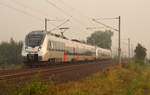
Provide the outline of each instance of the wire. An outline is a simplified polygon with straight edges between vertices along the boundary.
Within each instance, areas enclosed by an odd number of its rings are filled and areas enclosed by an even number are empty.
[[[32,8],[16,0],[13,0],[13,1],[13,3],[17,3],[16,4],[21,6],[22,7],[29,9],[32,11],[37,12],[35,13],[43,13],[44,15],[44,17],[48,15],[49,14],[45,13],[42,11],[35,9]],[[11,1],[12,1],[12,0],[9,0]],[[41,15],[42,14],[40,14],[40,15]]]
[[[96,29],[105,28],[103,27],[87,27],[86,29],[89,30]]]
[[[25,4],[22,3],[17,1],[18,0],[13,0],[13,1],[13,3],[17,3],[16,4],[28,9],[29,9],[37,13],[41,13],[42,12],[38,10],[34,10],[34,9],[30,7],[25,5]],[[43,12],[44,16],[43,14],[44,18],[46,16],[44,15],[48,15],[44,13]],[[55,26],[55,27],[57,26],[51,23],[51,25]],[[55,20],[48,20],[51,21],[57,21]],[[9,0],[11,1],[12,1],[12,0]],[[42,19],[42,21],[43,21],[43,20]]]
[[[42,12],[41,11],[36,9],[36,10],[30,7],[25,5],[25,4],[22,3],[17,1],[18,0],[13,0],[13,1],[13,3],[17,3],[16,4],[28,9],[29,9],[37,13],[43,13],[45,18],[45,16],[49,14]],[[58,20],[50,19],[47,21],[63,21],[60,19]],[[55,26],[52,22],[51,25],[54,25],[52,26],[56,27],[56,24]],[[9,0],[11,1],[12,1],[12,0]]]
[[[62,9],[58,7],[57,6],[57,5],[52,2],[48,0],[45,0],[46,2],[56,8],[60,11],[64,13],[65,15],[69,15],[70,17],[70,14],[69,14]]]
[[[69,21],[69,19],[65,21],[61,24],[55,27],[55,28],[51,30],[49,31],[53,31],[57,29],[61,26],[65,24]]]
[[[60,11],[64,14],[68,16],[71,16],[69,17],[74,19],[73,20],[79,23],[79,24],[85,27],[85,24],[84,26],[83,23],[81,21],[73,17],[72,15],[65,11],[61,8],[59,7],[54,3],[48,0],[45,0],[46,2]],[[82,23],[82,24],[81,24],[81,23]]]
[[[34,9],[30,7],[25,5],[25,4],[22,3],[17,1],[18,0],[13,0],[13,1],[13,3],[17,3],[16,4],[28,9],[29,9],[37,13],[41,13],[41,11],[37,10]],[[50,19],[47,21],[63,21],[61,20],[54,20]],[[52,26],[56,27],[56,24],[55,26],[52,22],[51,25],[54,25]],[[45,15],[48,15],[42,12],[44,15],[45,18]],[[11,1],[12,1],[12,0],[9,0]]]
[[[116,18],[98,18],[95,20],[113,20],[114,19],[114,20],[119,18],[117,16]]]
[[[112,27],[100,22],[95,19],[93,19],[93,21],[102,25],[113,30],[117,31],[119,30],[115,29]]]
[[[64,5],[69,7],[71,11],[76,11],[77,13],[77,10],[68,4],[65,4],[67,3],[62,0],[56,0],[62,3]],[[78,11],[78,15],[79,14],[86,17],[86,16],[82,14],[82,13]],[[53,0],[53,1],[54,1],[55,0]]]
[[[42,21],[44,21],[42,19],[32,14],[30,14],[30,13],[23,10],[18,9],[12,6],[5,4],[1,2],[0,3],[1,6],[9,8],[23,14],[34,18],[35,19]]]
[[[77,10],[73,7],[68,4],[62,0],[56,0],[58,1],[65,5],[66,6],[68,6],[69,7],[71,11],[75,11],[76,12],[82,17],[83,16],[88,19],[90,19],[90,17]],[[89,21],[93,23],[93,21],[89,20]],[[94,25],[95,25],[95,24],[94,23]]]

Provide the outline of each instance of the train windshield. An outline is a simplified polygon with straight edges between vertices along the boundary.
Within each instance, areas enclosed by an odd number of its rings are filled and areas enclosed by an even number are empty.
[[[42,44],[45,37],[45,35],[43,34],[30,34],[26,37],[25,41],[27,46],[33,47],[40,46]]]

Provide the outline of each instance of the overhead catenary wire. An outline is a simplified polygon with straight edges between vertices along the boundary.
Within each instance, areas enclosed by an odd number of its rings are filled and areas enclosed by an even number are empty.
[[[14,7],[7,4],[3,3],[0,2],[0,6],[1,5],[14,10],[18,12],[23,13],[25,15],[33,17],[35,20],[35,18],[43,22],[43,20],[44,19],[40,18],[30,13],[20,9]],[[24,8],[27,8],[38,13],[42,13],[40,11],[32,9],[31,7],[26,6],[26,5],[15,0],[13,0],[13,2],[20,6]],[[51,21],[64,21],[61,19],[57,20],[51,19],[48,20]],[[55,25],[52,23],[50,24],[53,25],[55,27],[57,27],[57,25]],[[43,15],[43,18],[46,16],[44,15]]]
[[[37,9],[34,9],[34,8],[30,7],[29,6],[23,3],[22,3],[20,1],[14,0],[12,1],[12,0],[9,0],[14,3],[24,8],[29,9],[31,11],[39,14],[40,13],[40,15],[42,15],[43,17],[48,16],[48,14],[42,11],[39,10]],[[43,15],[42,15],[43,14]]]
[[[115,17],[115,18],[96,18],[96,20],[112,20],[115,19],[114,20],[119,18]]]
[[[16,0],[13,0],[14,3],[15,3],[25,8],[27,8],[37,13],[38,13],[42,14],[41,13],[45,15],[43,15],[44,17],[48,15],[48,14],[44,12],[37,9],[33,9],[33,8],[26,5]],[[50,21],[63,21],[65,19],[47,19]],[[11,1],[13,1],[11,0],[9,0]]]
[[[102,25],[113,30],[118,31],[119,31],[119,30],[107,25],[101,22],[96,20],[97,19],[93,19],[93,21]]]
[[[62,3],[63,5],[68,6],[69,9],[70,7],[70,11],[74,11],[78,13],[80,16],[85,16],[83,17],[89,18],[89,17],[80,12],[68,4],[62,0],[56,0]],[[54,1],[55,0],[53,0],[53,1]]]
[[[61,24],[57,26],[51,30],[49,31],[53,31],[57,29],[71,20],[68,19]]]
[[[63,10],[63,9],[59,7],[54,3],[48,0],[45,0],[46,2],[60,11],[64,14],[68,16],[69,15],[70,17],[70,14],[69,14]],[[72,16],[71,15],[71,17],[72,17]]]
[[[39,10],[35,9],[32,8],[16,0],[13,0],[13,2],[14,3],[24,8],[30,9],[30,10],[35,12],[39,14],[39,12],[41,16],[41,13],[45,15],[42,15],[43,18],[49,14],[47,14]],[[61,21],[59,20],[49,19],[49,21]],[[56,24],[55,26],[52,22],[51,25],[54,25],[52,26],[56,27]],[[12,0],[9,0],[11,1],[12,1]]]
[[[14,7],[4,3],[0,2],[0,5],[4,7],[6,7],[10,9],[14,10],[27,16],[29,16],[33,18],[38,20],[42,21],[44,20],[30,13],[20,9]]]
[[[45,0],[54,7],[55,7],[60,11],[64,13],[65,15],[69,15],[70,17],[70,14],[69,14],[61,8],[59,7],[54,3],[48,0]],[[62,4],[69,7],[71,11],[76,11],[77,13],[76,9],[71,6],[67,4],[65,4],[67,3],[62,0],[59,0],[59,4],[61,1]],[[89,20],[91,18],[78,11],[78,14],[82,17],[84,17],[88,19],[88,22],[89,21],[93,23],[94,24],[92,20]],[[77,19],[74,19],[78,22],[80,22],[82,21],[77,21]],[[85,27],[87,25],[82,25]],[[72,15],[71,17],[73,18]],[[55,0],[51,0],[53,1]],[[82,23],[80,23],[80,24],[81,24]]]
[[[67,16],[68,16],[74,20],[75,21],[79,23],[79,24],[85,27],[86,25],[82,22],[74,17],[69,13],[65,11],[61,8],[59,7],[54,3],[49,0],[45,0],[47,3],[54,7],[61,12]],[[84,24],[85,25],[83,25],[83,24]]]
[[[58,3],[62,2],[61,3],[71,9],[70,10],[70,11],[74,11],[80,15],[82,17],[83,17],[85,18],[83,19],[88,18],[86,19],[94,25],[94,27],[87,27],[86,30],[90,30],[90,31],[94,29],[98,29],[103,28],[104,30],[104,27],[99,27],[96,25],[95,24],[90,18],[90,17],[84,14],[82,13],[84,12],[81,12],[76,9],[65,2],[66,1],[60,0],[56,0],[60,2]],[[53,1],[54,1],[55,0],[53,0]]]
[[[90,21],[90,17],[84,14],[70,5],[65,2],[66,1],[60,0],[56,0],[62,3],[63,5],[68,6],[69,9],[70,7],[70,11],[74,11],[78,13],[81,17],[84,17],[88,19],[88,21],[89,21],[95,25],[91,19]],[[53,0],[53,1],[54,1],[55,0]]]

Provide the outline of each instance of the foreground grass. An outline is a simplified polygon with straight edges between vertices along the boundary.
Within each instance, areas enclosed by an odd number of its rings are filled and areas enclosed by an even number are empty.
[[[33,76],[32,80],[29,81],[31,82],[27,82],[23,83],[25,82],[12,83],[8,83],[5,81],[0,81],[0,95],[54,95],[53,91],[51,91],[51,85],[55,85],[54,84],[53,82],[49,82],[43,81],[41,80],[38,74],[34,76]]]
[[[0,65],[0,70],[10,70],[11,68],[11,70],[15,69],[19,69],[24,67],[24,65],[22,64],[2,64],[4,65]]]
[[[29,83],[27,83],[24,85],[15,87],[13,91],[15,91],[13,93],[5,94],[6,95],[150,95],[150,67],[148,64],[134,63],[128,63],[130,64],[126,64],[121,67],[115,67],[107,69],[92,75],[84,79],[78,81],[74,81],[70,82],[64,84],[56,85],[53,83],[49,83],[42,81],[37,80]]]
[[[57,90],[56,94],[59,95],[150,95],[150,66],[145,64],[145,65],[144,65],[132,63],[128,64],[123,67],[115,67],[108,69],[106,69],[91,76],[81,80],[77,82],[68,82],[70,83],[63,84],[56,86]]]

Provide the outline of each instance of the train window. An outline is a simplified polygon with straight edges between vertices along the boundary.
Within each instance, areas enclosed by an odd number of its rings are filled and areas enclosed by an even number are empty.
[[[61,51],[61,42],[59,42],[59,51]]]
[[[49,50],[49,42],[48,40],[47,46],[47,50]]]
[[[64,50],[64,46],[63,43],[55,41],[49,41],[48,43],[48,47],[46,47],[50,50],[59,51],[63,51]]]
[[[53,46],[52,48],[52,42],[50,40],[48,41],[47,50],[52,50]]]
[[[55,49],[54,48],[54,43],[55,42],[51,41],[51,50]]]
[[[58,49],[58,45],[56,41],[55,43],[55,49],[57,52]]]
[[[58,52],[60,50],[60,46],[58,41],[57,43],[57,48]]]
[[[81,47],[79,50],[80,55],[83,55],[83,49]]]
[[[58,47],[58,42],[55,42],[55,50],[58,51],[59,45]]]
[[[61,43],[61,50],[64,51],[64,45],[65,44]]]
[[[59,51],[61,51],[61,44],[60,41],[58,47],[59,45]]]
[[[48,50],[61,51],[65,48],[63,46],[60,42],[52,41],[48,41],[47,51]]]
[[[74,48],[72,46],[72,54],[74,54]]]
[[[51,43],[52,42],[48,41],[47,48],[47,50],[50,50],[51,48]]]
[[[61,51],[61,44],[62,43],[58,42],[58,50]]]
[[[55,46],[55,42],[53,40],[53,48],[51,49],[55,50],[56,49]]]
[[[60,41],[59,47],[60,51],[62,51],[62,47],[63,47],[61,42]]]
[[[34,47],[39,46],[43,43],[45,36],[45,34],[31,34],[27,35],[25,40],[25,44],[28,46]]]
[[[71,47],[68,47],[69,51],[70,56],[72,54],[71,51]]]
[[[74,53],[74,48],[70,47],[66,47],[66,54],[71,55],[75,54]]]

